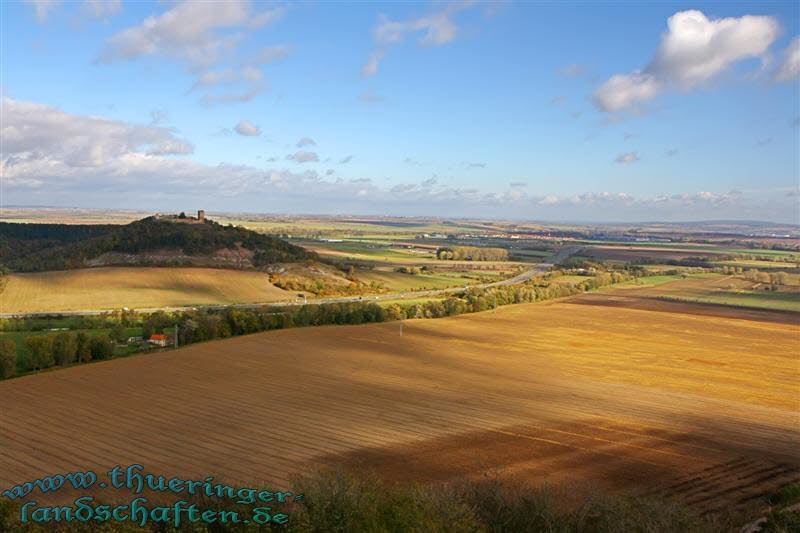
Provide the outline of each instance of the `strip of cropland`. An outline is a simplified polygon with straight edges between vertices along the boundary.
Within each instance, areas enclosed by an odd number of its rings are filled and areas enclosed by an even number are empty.
[[[742,317],[755,310],[763,309],[790,312],[782,314],[768,314],[770,320],[781,320],[788,323],[796,322],[800,308],[800,288],[794,278],[790,279],[792,285],[773,286],[775,290],[771,290],[770,284],[747,280],[739,276],[723,276],[711,274],[699,274],[688,278],[664,283],[646,284],[642,286],[631,284],[605,289],[612,292],[614,296],[587,294],[577,300],[584,302],[595,302],[599,305],[618,305],[648,309],[667,309],[667,301],[674,307],[681,309],[681,303],[700,304],[689,307],[696,314],[712,314],[719,315],[722,311],[719,307],[726,307],[725,315]]]
[[[52,272],[10,274],[5,289],[2,293],[2,313],[53,312],[87,309],[105,310],[123,307],[142,308],[212,304],[231,304],[256,301],[281,301],[296,297],[295,293],[282,290],[270,283],[268,274],[261,272],[206,268],[156,267],[104,267]]]
[[[109,361],[0,382],[0,489],[49,474],[91,469],[103,473],[115,465],[143,464],[148,472],[198,480],[209,474],[232,483],[283,488],[296,473],[324,465],[368,469],[391,481],[445,481],[496,474],[536,482],[582,481],[608,488],[666,490],[705,510],[744,504],[800,476],[797,352],[800,327],[795,323],[693,314],[691,304],[667,312],[585,304],[568,299],[504,307],[495,311],[434,320],[396,322],[362,326],[338,326],[282,330],[195,345],[169,352]],[[100,494],[105,500],[121,498],[120,493]]]

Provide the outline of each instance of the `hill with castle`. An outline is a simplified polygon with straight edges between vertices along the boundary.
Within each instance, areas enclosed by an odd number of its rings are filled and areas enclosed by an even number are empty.
[[[0,223],[0,265],[6,270],[18,272],[31,272],[73,269],[98,266],[196,266],[247,269],[259,269],[275,263],[288,263],[317,259],[316,254],[275,237],[232,225],[222,225],[205,217],[204,211],[200,209],[195,217],[184,214],[158,214],[124,225],[88,225]]]

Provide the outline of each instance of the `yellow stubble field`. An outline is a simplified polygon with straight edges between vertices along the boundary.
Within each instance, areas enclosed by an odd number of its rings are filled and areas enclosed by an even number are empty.
[[[224,304],[275,301],[290,299],[296,296],[293,292],[287,292],[271,284],[266,273],[261,272],[206,268],[144,267],[103,267],[38,273],[10,274],[4,290],[0,295],[0,313],[115,309],[123,307],[134,308],[148,308],[210,304]]]

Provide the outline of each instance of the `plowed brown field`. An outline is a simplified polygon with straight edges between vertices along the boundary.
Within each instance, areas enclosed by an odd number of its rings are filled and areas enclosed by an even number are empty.
[[[444,319],[405,321],[402,337],[397,323],[283,330],[196,345],[171,352],[121,359],[0,382],[0,488],[49,474],[88,469],[104,471],[117,464],[142,463],[149,472],[198,478],[210,474],[231,481],[285,486],[293,474],[321,464],[371,469],[391,480],[440,481],[495,473],[533,481],[582,481],[607,487],[665,490],[706,509],[743,504],[800,476],[799,376],[800,327],[780,321],[691,314],[692,305],[664,310],[633,309],[566,300],[501,308],[493,312]]]

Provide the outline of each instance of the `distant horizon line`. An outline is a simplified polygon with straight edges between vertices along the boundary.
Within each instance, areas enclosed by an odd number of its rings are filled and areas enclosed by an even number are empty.
[[[800,229],[800,223],[794,223],[765,220],[741,219],[700,219],[680,221],[660,220],[616,221],[582,220],[572,219],[537,219],[490,217],[443,216],[433,215],[417,215],[367,214],[357,214],[309,212],[301,213],[249,211],[217,211],[201,208],[205,211],[206,216],[240,214],[271,216],[306,217],[311,216],[361,218],[399,218],[408,219],[494,221],[504,221],[546,224],[609,225],[633,225],[656,224],[684,225],[695,224],[721,224],[766,225],[785,226]],[[60,210],[111,211],[133,213],[165,213],[165,210],[134,208],[116,208],[40,205],[5,205],[0,207],[0,213],[5,209],[45,209]],[[196,212],[197,208],[188,210],[182,209],[175,212]]]

